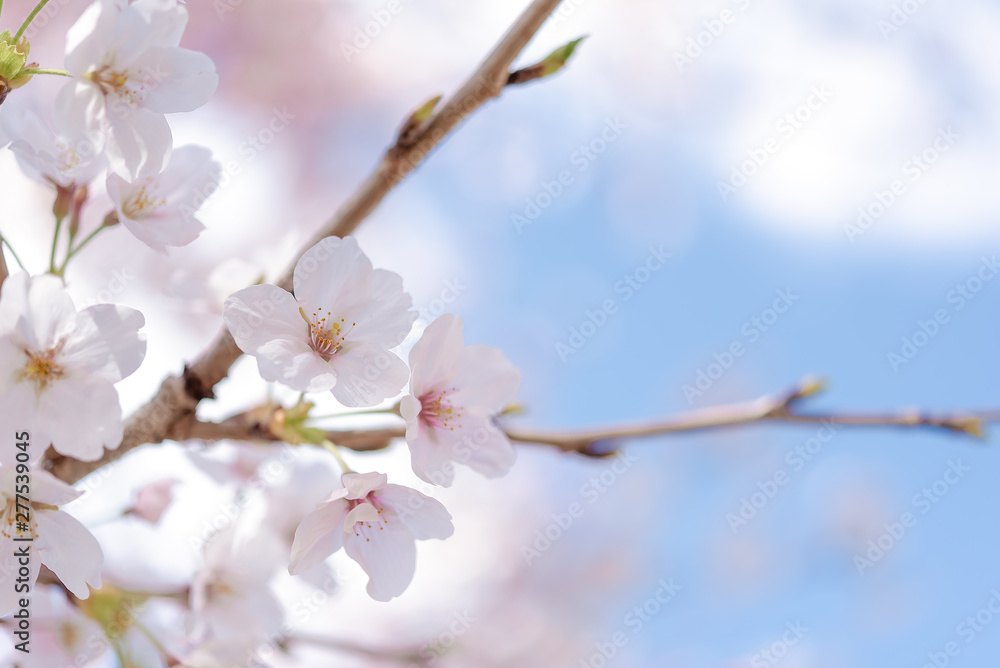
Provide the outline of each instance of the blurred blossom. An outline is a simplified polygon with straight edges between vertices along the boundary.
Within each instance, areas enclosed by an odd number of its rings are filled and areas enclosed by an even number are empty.
[[[163,514],[170,505],[173,497],[172,489],[181,481],[173,478],[168,478],[151,483],[139,489],[134,504],[125,512],[152,524],[158,524]]]

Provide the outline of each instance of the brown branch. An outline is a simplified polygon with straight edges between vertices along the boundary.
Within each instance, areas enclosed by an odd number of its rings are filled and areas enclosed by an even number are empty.
[[[1000,410],[935,416],[915,411],[881,414],[802,413],[795,411],[801,401],[822,389],[822,385],[813,379],[807,379],[790,391],[778,396],[767,396],[751,401],[724,405],[686,413],[670,418],[639,424],[602,427],[569,432],[508,428],[504,430],[513,442],[553,446],[565,452],[572,452],[591,457],[603,457],[614,454],[618,442],[628,439],[698,431],[723,429],[766,422],[801,423],[870,427],[874,426],[903,428],[928,427],[977,436],[983,436],[983,423],[1000,421]],[[280,424],[284,409],[276,405],[270,405],[233,416],[221,423],[208,423],[190,419],[184,426],[184,437],[199,440],[217,440],[278,441],[282,440],[271,426]],[[387,448],[392,440],[405,437],[404,427],[400,426],[370,430],[334,430],[325,432],[327,439],[343,447],[357,451],[372,451]]]
[[[445,105],[427,121],[420,130],[410,133],[405,144],[398,141],[388,150],[375,170],[353,195],[315,235],[302,252],[329,236],[343,237],[353,232],[403,178],[417,167],[438,144],[464,119],[489,100],[498,96],[505,86],[511,64],[557,6],[561,0],[533,0],[476,71]],[[242,354],[227,330],[223,328],[212,346],[179,377],[168,377],[149,402],[126,420],[124,438],[117,449],[106,451],[97,462],[81,462],[49,452],[45,465],[61,480],[72,483],[145,443],[157,443],[172,437],[178,423],[193,416],[199,400],[213,397],[213,388],[227,376],[230,367]],[[294,265],[286,270],[278,285],[290,291]]]

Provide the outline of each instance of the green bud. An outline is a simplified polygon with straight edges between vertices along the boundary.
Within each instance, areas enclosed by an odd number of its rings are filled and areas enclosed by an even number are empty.
[[[562,69],[570,59],[577,47],[587,36],[583,36],[556,49],[538,63],[511,73],[508,77],[507,85],[521,84],[551,75]]]
[[[307,426],[310,412],[315,405],[310,402],[301,402],[287,409],[278,407],[275,411],[268,426],[269,431],[284,442],[293,445],[298,445],[305,443],[320,445],[326,438],[325,431]]]
[[[398,134],[397,143],[401,146],[408,145],[415,137],[424,124],[433,114],[443,96],[437,95],[426,102],[410,114],[400,130]]]
[[[541,63],[543,67],[540,77],[548,76],[558,71],[563,68],[575,51],[577,47],[587,36],[584,36],[572,41],[563,46],[558,48],[548,55]]]
[[[27,58],[30,50],[30,46],[26,38],[22,38],[19,42],[15,43],[9,31],[0,32],[0,103],[2,103],[10,91],[20,87],[27,83],[33,75],[24,73],[25,69],[37,66],[37,63],[27,64]]]

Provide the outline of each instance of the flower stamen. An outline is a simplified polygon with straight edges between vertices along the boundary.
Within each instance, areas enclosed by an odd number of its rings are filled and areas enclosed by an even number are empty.
[[[340,318],[338,322],[332,315],[330,311],[325,311],[321,308],[317,308],[310,318],[300,309],[309,327],[310,335],[310,346],[328,362],[345,341],[347,336],[357,324],[353,321],[348,329],[347,327],[345,318]]]
[[[461,426],[460,418],[462,418],[461,407],[455,407],[448,396],[449,392],[454,392],[456,388],[452,387],[438,392],[428,392],[419,398],[421,404],[420,419],[429,427],[436,429],[446,429],[453,431],[456,423]]]
[[[137,220],[145,216],[151,215],[157,209],[167,204],[165,198],[155,198],[149,193],[148,189],[157,187],[152,177],[147,177],[146,182],[142,184],[138,193],[133,197],[122,205],[122,211],[130,220]]]
[[[41,352],[24,351],[27,356],[27,362],[20,372],[19,380],[27,380],[34,383],[38,392],[45,389],[49,382],[60,379],[65,375],[65,368],[55,361],[55,357],[61,349],[61,344],[49,350]]]

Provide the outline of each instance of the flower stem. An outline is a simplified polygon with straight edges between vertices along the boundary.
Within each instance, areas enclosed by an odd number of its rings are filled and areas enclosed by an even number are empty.
[[[322,446],[332,453],[341,467],[344,474],[355,473],[348,465],[342,457],[337,446],[329,440],[322,441]]]
[[[57,216],[50,255],[49,273],[61,275],[61,270],[57,271],[55,263],[55,260],[60,232],[62,227],[64,216]],[[65,263],[63,263],[63,268],[65,267]]]
[[[321,420],[364,415],[391,414],[396,414],[396,407],[394,406],[389,408],[365,410],[352,412],[314,416],[309,416],[309,420]]]
[[[11,255],[20,267],[22,271],[26,271],[23,263],[8,240],[4,237],[0,236],[0,244],[7,247]]]
[[[59,269],[52,272],[62,276],[64,273],[70,260],[85,246],[92,240],[104,229],[109,226],[103,224],[88,235],[74,247],[68,250],[66,258]]]
[[[33,75],[37,74],[44,75],[55,75],[67,77],[72,77],[73,75],[66,70],[50,68],[28,68],[23,70],[22,69],[22,74],[28,74]]]
[[[168,663],[169,666],[169,660],[176,660],[173,654],[167,650],[164,646],[154,635],[148,628],[133,617],[131,621],[133,626],[143,634]]]
[[[20,27],[13,39],[15,44],[19,41],[23,34],[37,15],[45,6],[50,0],[39,0],[39,1]]]

